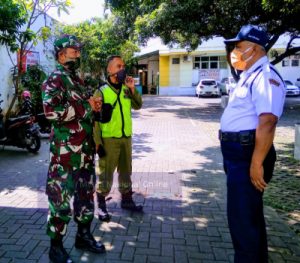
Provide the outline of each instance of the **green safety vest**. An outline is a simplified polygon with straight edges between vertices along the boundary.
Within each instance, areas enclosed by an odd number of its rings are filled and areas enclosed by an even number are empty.
[[[107,85],[100,88],[102,94],[104,103],[109,103],[112,105],[116,104],[113,110],[112,115],[110,122],[104,123],[100,123],[101,133],[103,138],[112,138],[110,137],[120,138],[124,136],[128,137],[132,135],[132,129],[131,106],[131,101],[130,90],[123,84],[119,95],[109,86]],[[116,100],[118,102],[115,104]]]

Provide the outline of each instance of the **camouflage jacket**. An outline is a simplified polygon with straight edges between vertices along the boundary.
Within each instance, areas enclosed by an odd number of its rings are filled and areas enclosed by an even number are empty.
[[[57,68],[42,85],[42,93],[43,105],[46,118],[52,122],[52,130],[50,138],[51,142],[54,142],[57,146],[64,145],[68,145],[74,152],[80,152],[82,146],[87,140],[92,141],[92,110],[87,100],[88,98],[88,94],[83,82],[78,76],[71,75],[68,71],[66,71],[62,65],[57,64]]]

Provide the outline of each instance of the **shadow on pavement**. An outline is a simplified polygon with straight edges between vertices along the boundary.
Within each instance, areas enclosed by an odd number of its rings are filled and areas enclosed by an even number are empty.
[[[40,151],[36,154],[31,154],[24,150],[12,147],[5,147],[5,149],[0,151],[0,191],[7,190],[11,191],[19,187],[28,187],[35,190],[45,186],[46,180],[46,176],[48,168],[49,162],[49,145],[47,140],[43,140]]]
[[[144,204],[144,214],[133,214],[120,209],[120,195],[116,184],[109,196],[108,207],[113,216],[110,223],[100,223],[96,217],[93,222],[93,233],[97,240],[103,241],[107,249],[107,253],[103,255],[98,255],[81,251],[74,248],[74,241],[77,229],[73,220],[70,222],[64,244],[76,262],[167,262],[206,262],[233,262],[233,251],[226,218],[226,178],[223,171],[222,160],[219,147],[215,146],[192,152],[189,157],[195,157],[196,165],[189,165],[189,160],[182,159],[184,170],[164,172],[166,171],[155,172],[149,168],[149,172],[134,172],[132,176],[134,195],[134,199],[140,204]],[[20,196],[12,196],[13,192],[5,192],[4,189],[15,189],[21,186],[26,186],[35,191],[40,187],[44,187],[47,169],[48,150],[44,150],[45,155],[37,156],[30,156],[30,162],[27,155],[6,153],[0,153],[0,192],[11,193],[11,201],[20,204],[20,209],[0,205],[0,258],[5,262],[49,262],[48,258],[49,240],[45,233],[46,225],[47,209],[35,208],[28,207],[27,196],[23,204]],[[149,111],[147,118],[152,116],[160,118],[156,113],[172,112],[177,118],[184,118],[188,117],[206,122],[218,122],[222,109],[217,105],[207,100],[207,106],[199,106],[195,97],[191,104],[181,102],[179,98],[164,98],[155,97],[157,101],[145,100],[145,106]],[[269,242],[271,262],[300,262],[299,244],[285,227],[276,214],[268,209],[266,215],[268,224]],[[147,158],[147,154],[152,153],[159,154],[160,146],[159,141],[152,147],[151,142],[153,138],[150,132],[135,133],[133,137],[133,159]],[[140,118],[144,118],[137,110],[132,116]],[[29,196],[33,199],[39,199],[33,195],[31,191]],[[47,207],[44,202],[36,207]],[[157,167],[160,165],[157,154],[156,158]],[[146,159],[141,165],[148,166]],[[180,153],[188,149],[178,149]],[[35,172],[32,176],[30,169]],[[46,143],[43,147],[49,147]],[[177,141],[168,140],[172,143]]]
[[[166,109],[163,103],[162,105],[155,103],[155,107],[151,107],[151,101],[146,101],[145,106],[150,113],[153,112],[153,116],[156,116],[157,113],[172,113],[177,117],[183,119],[188,119],[186,118],[197,120],[209,122],[219,122],[223,109],[219,103],[212,103],[211,100],[202,104],[198,103],[197,99],[193,100],[191,104],[183,103],[180,102],[180,97],[169,97],[166,105],[169,105]],[[161,101],[164,102],[166,101],[164,100]]]
[[[148,133],[134,133],[132,137],[132,142],[134,146],[132,152],[132,158],[135,159],[140,159],[144,157],[145,157],[145,153],[149,153],[154,151],[154,149],[148,145],[150,145],[152,135]]]

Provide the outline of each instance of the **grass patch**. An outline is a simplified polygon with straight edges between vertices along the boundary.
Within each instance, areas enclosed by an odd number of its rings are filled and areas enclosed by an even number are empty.
[[[280,143],[277,147],[277,160],[274,175],[266,190],[264,194],[264,201],[265,205],[271,206],[279,212],[286,220],[293,219],[293,223],[291,226],[296,233],[300,236],[300,223],[298,215],[300,216],[300,161],[295,160],[293,157],[293,144],[289,143]],[[291,214],[297,215],[297,218],[291,218]]]

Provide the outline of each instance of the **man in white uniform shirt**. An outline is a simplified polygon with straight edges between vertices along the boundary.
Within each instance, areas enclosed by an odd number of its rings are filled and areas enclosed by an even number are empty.
[[[259,27],[251,25],[247,25],[242,27],[237,36],[233,39],[225,40],[225,44],[233,44],[234,48],[230,55],[231,64],[235,69],[243,71],[238,82],[230,97],[228,105],[221,118],[221,128],[219,134],[224,163],[224,169],[227,176],[227,210],[228,222],[235,252],[235,263],[268,263],[268,258],[266,230],[263,210],[263,193],[272,176],[276,159],[276,152],[273,145],[273,141],[277,122],[282,113],[285,96],[285,86],[281,77],[273,66],[269,63],[265,48],[268,42],[267,33]]]

